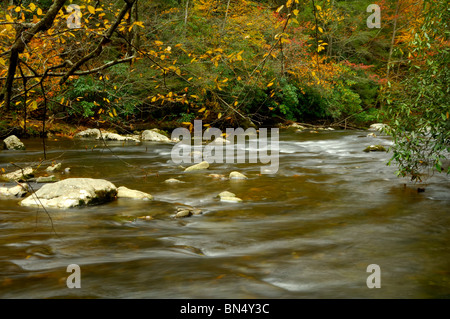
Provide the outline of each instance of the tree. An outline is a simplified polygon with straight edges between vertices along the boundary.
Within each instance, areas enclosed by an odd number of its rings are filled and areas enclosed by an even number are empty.
[[[423,16],[415,18],[421,21],[410,29],[412,39],[408,44],[409,73],[399,84],[388,82],[388,88],[385,96],[387,116],[389,120],[390,132],[394,141],[392,161],[398,164],[398,175],[403,176],[408,176],[414,181],[421,181],[425,170],[429,169],[442,172],[443,159],[447,158],[450,151],[450,125],[449,116],[450,94],[450,71],[448,67],[450,63],[449,36],[450,7],[447,0],[425,0],[423,6]],[[446,172],[450,173],[450,167]]]
[[[47,109],[47,100],[52,94],[49,90],[56,91],[70,79],[77,76],[97,73],[119,63],[130,62],[135,59],[135,55],[119,57],[115,59],[101,63],[87,64],[101,55],[105,47],[113,41],[113,33],[123,31],[130,32],[133,26],[140,23],[136,21],[126,30],[125,25],[130,23],[129,17],[132,9],[137,0],[124,0],[122,7],[117,9],[111,4],[108,11],[112,21],[103,18],[106,7],[99,6],[99,2],[94,6],[90,5],[91,0],[86,0],[84,5],[79,7],[86,11],[88,18],[84,18],[82,27],[72,29],[67,23],[70,14],[62,7],[69,1],[63,0],[55,0],[48,9],[39,7],[32,2],[25,4],[9,6],[5,11],[5,20],[0,20],[0,24],[6,29],[8,36],[2,44],[2,50],[0,64],[4,67],[0,75],[6,71],[6,76],[2,78],[2,88],[0,92],[0,111],[10,111],[12,102],[24,96],[24,117],[26,117],[27,105],[37,105],[37,100],[28,102],[27,95],[34,88],[39,87],[45,110]],[[15,83],[18,79],[22,80],[22,89]],[[12,95],[16,85],[16,95]],[[46,115],[44,111],[44,123]],[[8,57],[5,62],[4,56]]]

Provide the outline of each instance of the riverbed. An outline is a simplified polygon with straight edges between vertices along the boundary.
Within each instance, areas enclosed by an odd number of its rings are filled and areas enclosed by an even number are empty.
[[[58,174],[58,178],[85,177],[106,179],[114,184],[149,193],[155,197],[153,201],[121,199],[106,204],[66,210],[48,209],[51,220],[44,210],[20,206],[18,199],[0,200],[0,298],[332,298],[450,298],[450,178],[444,174],[434,174],[418,185],[395,176],[396,167],[385,165],[392,154],[384,152],[362,152],[370,144],[392,145],[388,136],[369,137],[366,131],[332,131],[302,132],[283,130],[280,134],[279,168],[276,174],[260,174],[260,164],[213,163],[207,171],[185,173],[180,165],[170,161],[173,144],[152,142],[130,143],[108,141],[108,148],[100,141],[53,137],[47,141],[47,167],[51,160],[62,163],[64,168],[70,167],[70,173]],[[24,140],[27,151],[0,151],[0,169],[15,170],[9,162],[24,166],[38,162],[43,156],[41,139]],[[78,264],[81,270],[81,289],[68,289],[66,283],[69,264]],[[366,281],[368,276],[367,267],[373,263],[380,267],[381,288],[368,288]],[[201,209],[203,214],[181,219],[174,218],[177,208],[186,205]],[[231,171],[239,171],[247,176],[248,180],[232,180],[207,176],[213,174],[228,176]],[[221,202],[217,196],[222,191],[232,191],[242,202]],[[169,184],[163,182],[171,177],[185,183]],[[417,192],[418,187],[425,188],[425,192]]]

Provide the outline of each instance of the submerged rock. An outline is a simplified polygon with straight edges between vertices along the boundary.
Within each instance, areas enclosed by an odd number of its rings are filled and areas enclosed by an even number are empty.
[[[2,177],[4,179],[11,181],[25,180],[33,176],[33,173],[34,171],[32,167],[25,167],[27,168],[17,170],[13,172],[7,174],[3,174]]]
[[[135,199],[152,200],[153,196],[147,193],[141,191],[129,189],[129,188],[122,186],[121,186],[117,188],[117,198],[130,198]]]
[[[9,150],[25,150],[25,145],[21,142],[19,138],[18,138],[14,135],[12,135],[3,140],[3,148]]]
[[[228,179],[224,176],[226,175],[220,174],[209,174],[208,177],[210,177],[214,179],[219,179],[224,180]]]
[[[46,184],[36,192],[28,197],[21,201],[21,205],[24,206],[40,207],[41,206],[55,208],[68,208],[85,205],[99,204],[111,201],[114,199],[117,193],[117,188],[110,182],[102,179],[80,178],[71,178],[50,184]]]
[[[171,178],[164,181],[166,183],[186,183],[177,179]]]
[[[188,167],[184,170],[185,172],[201,170],[208,169],[209,167],[209,163],[205,161],[202,162],[197,164],[191,165],[193,166]]]
[[[235,171],[234,171],[230,173],[229,178],[230,179],[240,179],[238,180],[248,179],[245,175],[239,172]]]
[[[0,187],[0,196],[11,197],[20,197],[18,198],[25,196],[29,191],[29,186],[25,183],[23,183],[16,186],[10,188],[4,187]]]
[[[384,146],[380,145],[369,145],[371,146],[367,146],[364,150],[364,152],[373,152],[375,151],[386,152],[386,150]]]
[[[152,130],[146,130],[142,132],[141,139],[145,141],[165,142],[171,142],[171,140],[166,136],[157,132],[158,131]]]

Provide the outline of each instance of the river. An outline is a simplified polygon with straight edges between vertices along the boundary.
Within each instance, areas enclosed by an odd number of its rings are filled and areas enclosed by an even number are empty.
[[[147,142],[137,143],[108,142],[109,150],[98,141],[52,138],[47,141],[47,157],[71,168],[70,173],[57,177],[86,177],[107,179],[116,185],[148,192],[154,196],[154,201],[122,199],[103,205],[64,210],[48,209],[53,223],[42,209],[20,207],[18,199],[0,200],[0,298],[388,298],[450,298],[450,185],[448,176],[440,174],[427,178],[424,184],[425,192],[417,192],[417,186],[394,175],[395,167],[385,165],[391,153],[361,151],[370,144],[391,145],[389,137],[367,137],[365,131],[322,131],[315,133],[282,130],[280,134],[279,171],[274,175],[259,175],[260,164],[212,164],[207,172],[184,173],[182,168],[170,161],[171,144]],[[13,170],[10,161],[22,166],[36,162],[43,157],[41,139],[23,140],[27,147],[27,151],[0,151],[0,169]],[[78,264],[81,270],[81,289],[68,289],[66,284],[68,264]],[[369,289],[366,282],[368,276],[367,267],[372,264],[380,265],[381,288]],[[181,219],[173,219],[177,206],[188,205],[201,209],[203,214]],[[209,177],[208,174],[228,174],[232,171],[238,171],[248,176],[247,180],[223,180]],[[234,193],[244,201],[236,203],[218,201],[217,194],[226,190]],[[176,178],[186,183],[174,184],[163,183],[167,178]]]

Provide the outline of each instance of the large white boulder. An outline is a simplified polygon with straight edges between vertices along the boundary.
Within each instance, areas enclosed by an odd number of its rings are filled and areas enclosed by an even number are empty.
[[[33,194],[21,201],[21,205],[24,206],[40,207],[41,206],[55,208],[68,208],[85,205],[99,204],[113,200],[117,193],[117,188],[110,182],[102,179],[80,178],[70,178],[54,183],[45,185]]]

